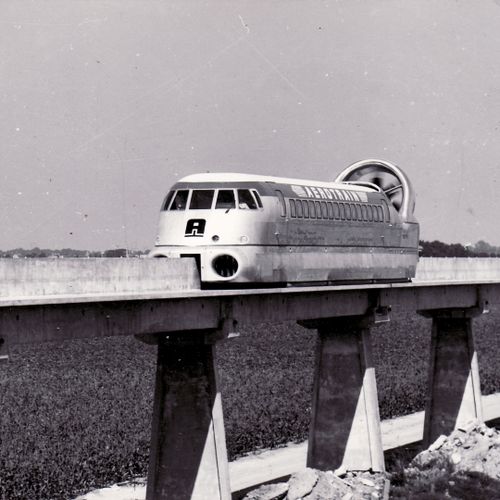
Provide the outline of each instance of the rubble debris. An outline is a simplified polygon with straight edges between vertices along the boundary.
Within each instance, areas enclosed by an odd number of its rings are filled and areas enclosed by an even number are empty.
[[[434,446],[440,438],[430,447],[416,456],[410,465],[425,467],[448,459],[453,465],[455,471],[473,471],[483,473],[497,480],[500,469],[500,431],[487,427],[484,423],[474,420],[468,424],[454,430],[447,439],[442,440],[439,447]]]
[[[280,496],[264,496],[265,490],[257,489],[247,495],[244,500],[384,500],[389,498],[389,478],[395,479],[391,491],[393,498],[409,498],[412,480],[419,493],[427,492],[436,495],[442,490],[443,498],[457,499],[470,498],[467,492],[479,491],[477,498],[500,498],[500,432],[476,420],[457,428],[448,436],[441,435],[428,449],[419,453],[397,478],[395,474],[347,471],[342,468],[332,471],[317,471],[309,468],[291,476],[289,483],[281,483]]]
[[[285,499],[288,491],[288,483],[277,483],[273,484],[267,484],[263,485],[249,493],[245,496],[244,500],[280,500]]]
[[[311,468],[308,468],[293,475],[288,482],[288,489],[287,500],[299,500],[309,494],[313,489],[317,483],[319,478],[317,471]]]
[[[431,494],[435,498],[461,499],[466,498],[500,498],[500,431],[488,427],[482,422],[475,420],[456,428],[449,436],[440,436],[428,449],[421,452],[410,462],[409,466],[401,470],[393,471],[391,475],[391,494],[395,499],[406,498],[421,495]]]
[[[281,496],[269,497],[267,490],[256,489],[246,495],[244,500],[375,500],[387,497],[388,485],[385,473],[361,472],[348,471],[341,477],[332,471],[320,471],[308,468],[291,476],[288,483],[279,483],[287,485],[286,492],[284,486]]]

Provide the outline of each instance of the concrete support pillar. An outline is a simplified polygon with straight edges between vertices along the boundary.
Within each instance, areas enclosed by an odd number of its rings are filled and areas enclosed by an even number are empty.
[[[146,500],[231,500],[221,396],[218,388],[215,364],[215,342],[209,332],[184,332],[160,337],[158,341],[158,357],[151,440],[150,458]]]
[[[477,354],[475,350],[472,326],[472,315],[463,311],[455,312],[450,310],[424,314],[433,317],[431,350],[424,430],[424,445],[428,446],[442,434],[448,434],[458,427],[473,419],[483,420],[479,374]]]
[[[341,467],[351,470],[385,471],[381,434],[377,391],[368,324],[364,317],[345,317],[322,322],[318,326],[319,340],[317,348],[312,412],[307,459],[307,466],[324,470],[334,470]]]

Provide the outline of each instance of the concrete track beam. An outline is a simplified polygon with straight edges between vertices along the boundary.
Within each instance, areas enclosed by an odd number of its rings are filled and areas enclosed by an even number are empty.
[[[313,402],[307,459],[307,466],[324,470],[334,470],[340,467],[350,470],[366,470],[385,471],[381,434],[377,390],[372,356],[369,323],[364,316],[354,316],[320,321],[317,325],[319,337],[316,355]]]
[[[447,435],[458,427],[474,419],[483,420],[478,360],[474,344],[473,325],[473,317],[481,313],[479,308],[471,309],[453,309],[429,312],[418,311],[425,316],[432,317],[432,335],[426,407],[424,425],[424,445],[428,446],[443,434]]]
[[[208,498],[215,500],[230,500],[231,494],[222,407],[215,364],[215,337],[212,331],[196,331],[158,336],[158,358],[152,428],[147,493],[146,500],[204,500]]]

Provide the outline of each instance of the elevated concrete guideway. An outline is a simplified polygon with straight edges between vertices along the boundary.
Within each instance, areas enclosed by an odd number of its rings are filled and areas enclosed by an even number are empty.
[[[158,360],[152,430],[147,499],[176,499],[231,498],[221,401],[215,366],[215,342],[225,338],[240,324],[293,321],[317,330],[319,335],[307,463],[310,467],[385,470],[375,376],[371,353],[370,332],[373,326],[388,319],[391,311],[417,311],[433,319],[431,358],[424,435],[428,441],[472,418],[482,418],[478,363],[473,336],[473,318],[500,304],[500,260],[491,259],[491,274],[487,272],[486,260],[474,259],[449,264],[445,275],[435,262],[422,260],[417,278],[413,283],[225,290],[200,290],[195,264],[193,260],[114,259],[0,260],[0,356],[7,357],[9,344],[118,335],[134,335],[146,342],[158,344]]]

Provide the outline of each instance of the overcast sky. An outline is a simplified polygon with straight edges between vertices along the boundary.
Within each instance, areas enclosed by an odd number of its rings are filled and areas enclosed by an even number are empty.
[[[500,246],[500,1],[446,0],[296,1],[291,0],[209,1],[135,1],[1,0],[0,5],[0,181],[0,249],[34,247],[102,249],[120,247],[147,249],[154,243],[159,206],[170,185],[183,175],[210,170],[270,174],[330,181],[348,164],[370,156],[394,161],[409,174],[417,194],[417,214],[423,239],[468,243],[483,239]]]

